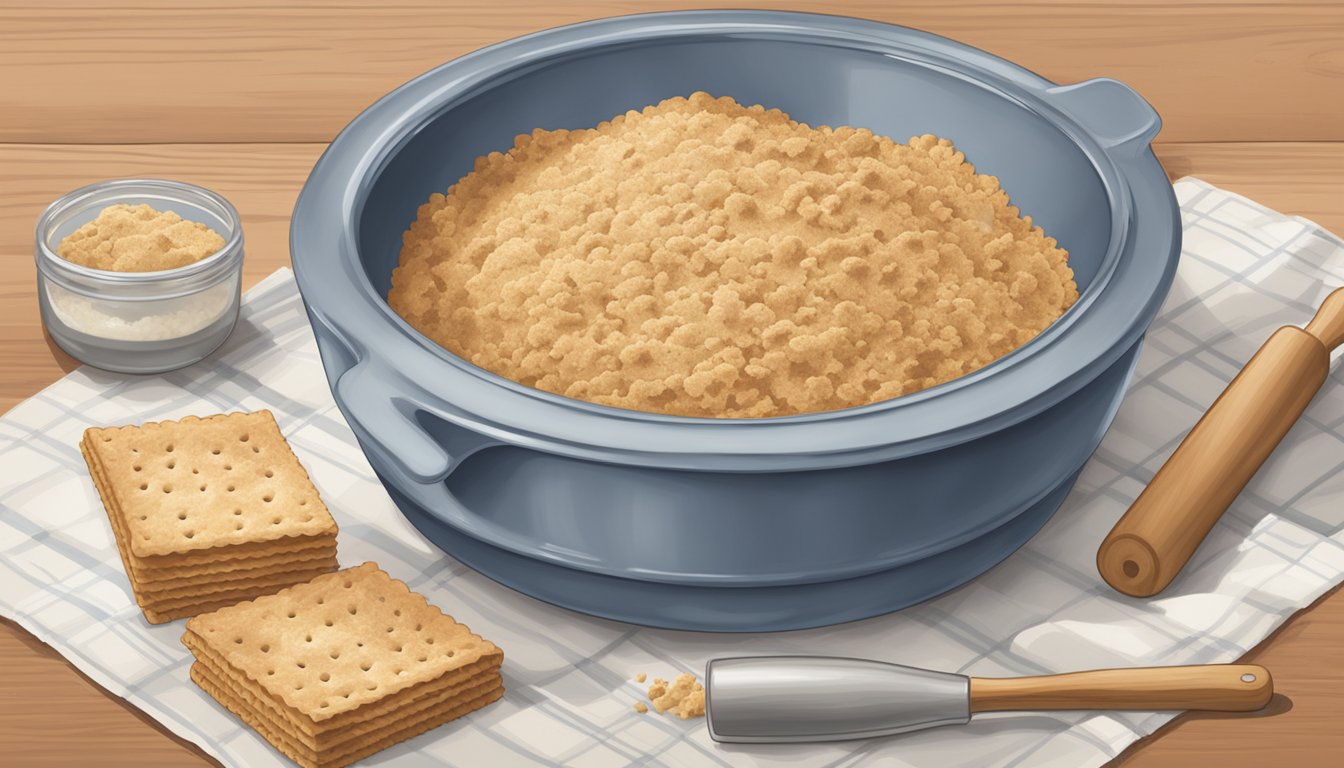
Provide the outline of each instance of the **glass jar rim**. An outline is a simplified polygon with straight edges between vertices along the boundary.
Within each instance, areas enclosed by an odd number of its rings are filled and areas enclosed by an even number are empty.
[[[102,181],[80,187],[62,195],[50,204],[38,218],[35,229],[35,246],[41,262],[70,276],[77,276],[90,280],[125,285],[152,284],[207,274],[222,262],[227,262],[231,256],[241,252],[243,237],[241,218],[236,208],[224,197],[213,191],[191,183],[167,179],[145,178],[128,178]],[[53,219],[96,194],[119,189],[130,191],[137,188],[167,192],[185,201],[197,204],[208,203],[216,208],[231,229],[223,246],[209,255],[192,263],[169,269],[137,272],[105,270],[80,265],[62,258],[49,247],[45,234],[50,228]]]

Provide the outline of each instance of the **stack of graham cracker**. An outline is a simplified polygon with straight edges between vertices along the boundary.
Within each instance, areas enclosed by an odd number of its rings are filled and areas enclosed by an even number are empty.
[[[244,601],[336,569],[336,524],[269,411],[258,411],[86,431],[80,446],[108,515],[137,602],[150,623],[162,623]]]
[[[194,681],[291,759],[307,768],[338,768],[492,703],[502,696],[501,651],[369,562],[358,567],[316,577],[312,581],[189,620],[183,642],[197,658],[189,673]]]

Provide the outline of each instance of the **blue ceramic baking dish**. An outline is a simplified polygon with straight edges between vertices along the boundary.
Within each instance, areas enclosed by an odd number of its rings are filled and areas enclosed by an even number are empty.
[[[352,121],[316,164],[293,213],[292,258],[333,393],[372,465],[408,519],[440,547],[487,575],[532,596],[588,613],[657,627],[758,632],[822,625],[886,613],[931,597],[979,575],[1020,546],[1054,513],[1107,428],[1125,390],[1143,335],[1169,288],[1179,254],[1178,210],[1170,185],[1148,144],[1161,126],[1156,112],[1130,88],[1107,78],[1061,87],[985,52],[915,30],[851,18],[793,13],[737,11],[652,14],[593,21],[511,40],[454,60],[394,90]],[[982,172],[997,175],[1016,204],[1068,250],[1082,295],[1077,304],[1033,342],[978,372],[910,396],[844,411],[756,420],[682,418],[603,407],[524,387],[474,367],[412,330],[384,301],[404,232],[422,203],[469,172],[477,155],[509,148],[515,135],[535,129],[587,128],[614,115],[698,90],[782,109],[801,122],[865,127],[901,140],[927,132],[950,138]]]

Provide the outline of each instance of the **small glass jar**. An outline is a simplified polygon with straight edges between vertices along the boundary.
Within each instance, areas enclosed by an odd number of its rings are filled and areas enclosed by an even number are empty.
[[[163,372],[198,362],[219,347],[230,334],[238,318],[244,235],[237,210],[220,195],[200,187],[178,181],[151,179],[127,179],[101,182],[72,191],[52,203],[39,218],[36,227],[37,284],[42,321],[51,337],[61,348],[84,363],[112,371],[141,374]],[[63,259],[55,253],[59,242],[78,228],[94,219],[104,207],[120,203],[131,205],[144,204],[204,224],[224,238],[224,248],[196,262],[166,271],[123,272],[92,269]]]

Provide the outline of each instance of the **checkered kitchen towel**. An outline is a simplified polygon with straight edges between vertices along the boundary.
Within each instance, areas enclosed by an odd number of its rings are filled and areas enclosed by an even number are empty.
[[[1170,719],[1173,713],[1029,713],[977,717],[972,724],[880,740],[811,746],[716,746],[702,723],[633,711],[642,691],[631,675],[701,672],[707,659],[724,654],[828,652],[982,675],[1024,675],[1098,667],[1231,662],[1344,577],[1344,379],[1339,369],[1176,582],[1157,600],[1118,596],[1101,582],[1092,563],[1097,544],[1198,417],[1274,327],[1304,322],[1331,288],[1344,283],[1344,243],[1306,220],[1280,215],[1234,195],[1189,178],[1175,185],[1183,210],[1185,248],[1174,288],[1144,347],[1134,382],[1111,430],[1057,516],[1029,544],[978,580],[937,599],[890,616],[824,629],[765,635],[712,635],[644,629],[567,612],[500,587],[439,552],[404,522],[375,478],[331,398],[291,274],[280,271],[249,292],[239,326],[223,350],[195,367],[159,377],[128,378],[87,368],[78,369],[0,419],[0,611],[55,648],[97,682],[230,766],[283,766],[283,758],[188,680],[181,623],[147,626],[132,599],[104,513],[76,446],[87,425],[121,424],[240,409],[270,408],[339,522],[342,565],[374,560],[506,650],[504,701],[370,758],[389,765],[740,766],[938,766],[1099,765]]]

